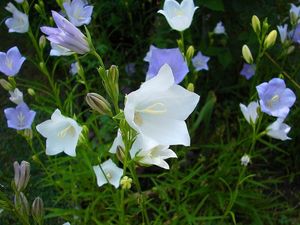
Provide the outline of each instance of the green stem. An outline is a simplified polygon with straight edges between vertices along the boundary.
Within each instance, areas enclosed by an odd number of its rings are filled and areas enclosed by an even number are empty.
[[[299,89],[300,89],[300,85],[287,73],[282,69],[284,68],[281,68],[281,66],[267,53],[265,53],[265,54],[270,61],[279,69],[282,74],[286,77]]]
[[[101,57],[96,51],[97,50],[93,50],[92,49],[91,54],[95,56],[99,62],[101,67],[103,67],[105,70],[105,66]]]

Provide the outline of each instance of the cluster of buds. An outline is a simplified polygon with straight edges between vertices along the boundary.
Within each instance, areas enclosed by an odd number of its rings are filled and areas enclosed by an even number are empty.
[[[12,184],[15,193],[14,198],[14,206],[16,211],[18,215],[22,220],[23,221],[27,221],[29,225],[29,221],[30,209],[28,201],[24,193],[23,192],[26,188],[28,184],[30,176],[30,165],[27,161],[22,161],[20,165],[16,160],[13,165],[14,167],[14,178]],[[42,199],[38,196],[33,202],[32,206],[31,211],[32,216],[37,225],[41,225],[43,224],[44,214],[44,205]]]

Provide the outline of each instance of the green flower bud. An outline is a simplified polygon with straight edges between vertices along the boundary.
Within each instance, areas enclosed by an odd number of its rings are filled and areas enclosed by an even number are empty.
[[[272,30],[267,36],[264,42],[264,48],[267,49],[271,47],[275,44],[277,36],[277,32],[276,30]]]
[[[4,79],[0,79],[0,84],[6,91],[10,91],[13,90],[13,86],[7,81]]]
[[[37,4],[35,4],[34,7],[36,11],[40,14],[42,14],[42,10],[40,6]]]
[[[188,62],[193,58],[195,50],[193,46],[191,46],[193,45],[189,46],[186,52],[186,57]]]
[[[243,45],[242,50],[242,54],[245,61],[249,64],[253,64],[253,58],[250,50],[248,46],[247,45]]]
[[[35,92],[34,89],[30,88],[28,88],[27,91],[29,95],[34,96],[35,96]]]
[[[123,161],[125,157],[125,153],[124,149],[120,146],[117,146],[116,155],[119,161],[123,163]]]
[[[102,115],[112,115],[111,106],[107,100],[103,97],[100,95],[96,93],[88,93],[85,99],[88,105],[94,110],[98,112]]]
[[[192,92],[194,92],[194,84],[193,83],[189,83],[187,87],[187,91],[188,90]]]
[[[42,50],[46,45],[46,37],[43,35],[41,35],[39,39],[39,46]]]
[[[252,18],[252,27],[254,31],[257,35],[259,35],[261,30],[261,26],[259,18],[255,15],[253,15]]]
[[[33,218],[37,224],[42,224],[44,217],[44,205],[43,200],[39,197],[38,197],[33,201],[32,208],[32,214]]]
[[[118,67],[116,65],[112,65],[109,70],[109,75],[111,78],[113,82],[114,83],[118,83],[119,75]]]

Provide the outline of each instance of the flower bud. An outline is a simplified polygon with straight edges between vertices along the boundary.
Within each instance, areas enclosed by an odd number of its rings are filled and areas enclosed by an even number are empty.
[[[193,58],[195,50],[193,46],[191,46],[193,45],[189,46],[186,52],[186,57],[189,63],[189,59],[190,60]]]
[[[123,176],[120,182],[120,183],[122,187],[122,189],[128,189],[128,191],[131,187],[132,181],[132,179],[127,176]]]
[[[35,4],[34,7],[36,11],[40,14],[42,14],[42,10],[38,4]]]
[[[292,46],[289,46],[287,50],[287,54],[291,54],[295,49],[295,46],[291,45]]]
[[[245,61],[249,64],[253,64],[253,58],[250,50],[248,46],[247,45],[243,45],[242,50],[242,54]]]
[[[7,81],[4,79],[0,79],[0,85],[7,91],[12,91],[13,90],[13,86]]]
[[[29,95],[34,96],[35,94],[35,93],[34,89],[30,88],[28,88],[27,91]]]
[[[264,42],[264,48],[267,49],[271,47],[275,44],[277,36],[277,32],[276,30],[272,30],[267,36]]]
[[[24,130],[22,135],[28,140],[32,140],[33,136],[33,134],[32,129],[26,129]]]
[[[39,39],[39,46],[42,50],[46,45],[46,37],[43,35],[41,35]]]
[[[33,218],[37,224],[42,224],[42,222],[44,218],[44,205],[43,200],[39,197],[38,197],[33,201],[32,208],[32,214]]]
[[[255,15],[253,15],[252,18],[252,27],[254,31],[257,35],[259,35],[261,30],[261,26],[259,18]]]
[[[25,195],[21,192],[16,194],[15,193],[14,200],[14,204],[15,208],[18,212],[20,214],[23,216],[29,216],[29,206],[28,201]]]
[[[187,90],[191,91],[189,92],[194,92],[194,84],[193,83],[189,83],[187,87]]]
[[[183,51],[184,53],[184,45],[181,39],[179,39],[177,41],[178,47],[182,53]]]
[[[30,165],[28,162],[24,161],[20,162],[22,163],[20,165],[16,160],[13,165],[14,167],[14,184],[16,191],[20,192],[21,191],[25,189],[29,181],[30,175]]]
[[[118,67],[116,65],[112,65],[109,70],[109,75],[114,83],[118,83],[119,75]]]
[[[100,95],[96,93],[88,93],[85,99],[88,105],[94,110],[98,112],[102,115],[112,115],[111,109],[111,105],[109,103],[105,98]]]

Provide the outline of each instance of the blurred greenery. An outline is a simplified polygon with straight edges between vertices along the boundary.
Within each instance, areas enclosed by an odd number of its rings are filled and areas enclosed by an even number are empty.
[[[137,168],[151,224],[199,224],[212,225],[241,224],[300,225],[300,155],[299,100],[293,107],[286,122],[292,127],[289,135],[294,139],[284,142],[268,138],[259,139],[251,156],[253,161],[245,170],[244,182],[238,185],[240,171],[244,170],[240,163],[240,159],[249,149],[250,143],[251,127],[245,122],[239,108],[239,103],[247,103],[256,98],[253,86],[277,76],[282,72],[266,57],[262,58],[261,69],[256,80],[247,80],[239,74],[242,67],[241,46],[246,43],[255,57],[258,52],[257,38],[250,25],[252,15],[256,15],[262,20],[267,17],[272,29],[276,29],[276,25],[288,22],[290,3],[297,1],[275,0],[195,0],[195,5],[200,6],[194,16],[192,26],[184,32],[186,45],[193,45],[205,55],[210,56],[209,70],[198,74],[195,92],[201,95],[199,106],[188,122],[192,138],[192,146],[187,148],[179,147],[171,148],[178,154],[178,159],[169,160],[170,170],[166,171],[155,167]],[[47,62],[53,73],[63,104],[63,114],[70,116],[76,115],[79,122],[89,127],[89,133],[85,136],[90,142],[83,142],[78,146],[76,159],[62,155],[49,157],[44,154],[44,140],[35,131],[32,150],[25,139],[7,127],[2,109],[12,106],[8,99],[8,93],[0,88],[1,115],[0,120],[0,183],[11,200],[13,195],[10,185],[13,174],[12,162],[24,160],[30,161],[32,169],[30,183],[27,189],[27,195],[30,202],[37,196],[41,196],[45,202],[46,210],[46,224],[61,224],[68,220],[72,224],[119,224],[120,204],[120,193],[111,186],[97,187],[92,166],[107,158],[110,145],[117,132],[116,124],[106,117],[102,117],[91,112],[84,100],[87,91],[76,76],[72,77],[69,73],[69,65],[76,60],[71,57],[63,57],[54,59],[49,57]],[[177,47],[176,39],[180,38],[179,34],[171,29],[162,15],[156,13],[164,5],[162,0],[102,0],[92,2],[94,9],[92,23],[87,26],[92,35],[94,45],[102,57],[107,68],[113,64],[119,66],[120,78],[121,106],[123,105],[124,95],[136,89],[145,79],[147,65],[143,60],[151,44],[161,48],[170,48]],[[4,21],[10,14],[3,9],[8,1],[0,1],[1,24],[0,29],[0,51],[5,51],[16,44],[27,59],[16,79],[20,88],[25,94],[24,99],[38,114],[32,127],[48,118],[56,107],[54,100],[45,93],[51,91],[47,79],[34,65],[36,54],[26,34],[8,33]],[[277,45],[270,50],[270,55],[300,84],[299,46],[283,61],[279,56],[282,49],[277,39]],[[143,224],[140,205],[141,197],[134,185],[131,190],[125,191],[127,224]],[[96,71],[97,61],[90,56],[80,57],[87,80],[91,85],[91,92],[96,92],[105,96],[101,81]],[[30,20],[37,38],[41,35],[37,27],[49,23],[32,8]],[[0,224],[16,224],[16,220],[10,212],[4,211],[0,216]],[[226,31],[226,35],[211,34],[218,21],[223,21]],[[44,1],[47,17],[51,10],[61,10],[55,1]],[[299,90],[286,78],[287,86],[299,96]],[[131,62],[136,66],[133,73],[126,72],[126,66]],[[30,87],[34,88],[37,94],[33,98],[25,91]],[[273,120],[267,116],[262,125],[265,127]],[[50,49],[49,43],[45,52],[46,56]],[[38,1],[31,0],[31,6]]]

